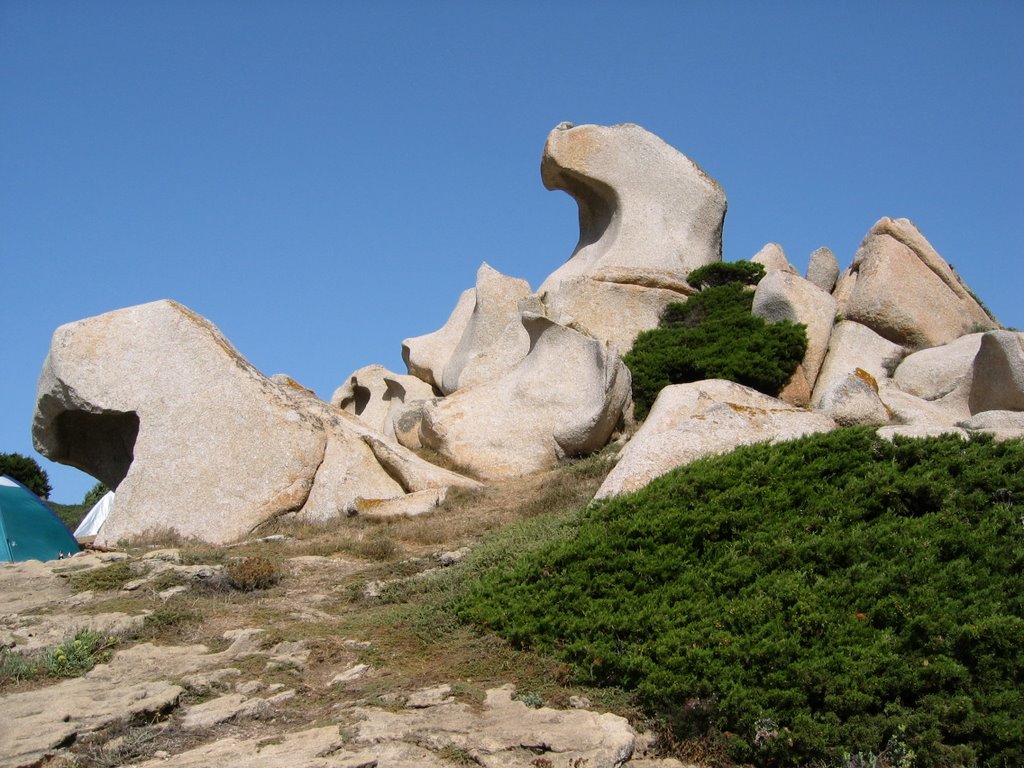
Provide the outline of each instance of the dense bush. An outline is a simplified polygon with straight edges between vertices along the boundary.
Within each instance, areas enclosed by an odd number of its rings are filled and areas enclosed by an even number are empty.
[[[735,262],[716,262],[691,271],[687,277],[687,282],[692,286],[699,289],[724,285],[731,283],[737,283],[753,286],[758,284],[765,274],[765,267],[761,264],[743,260]]]
[[[34,459],[17,453],[0,453],[0,475],[6,475],[26,486],[42,499],[48,499],[49,495],[52,490],[46,473]]]
[[[669,385],[715,378],[731,380],[773,396],[778,394],[805,354],[807,341],[804,325],[787,322],[769,323],[751,313],[753,294],[736,281],[723,285],[707,288],[683,303],[671,303],[663,313],[660,327],[639,334],[632,349],[622,358],[632,374],[633,394],[637,419],[645,417],[661,389]]]
[[[580,681],[625,687],[669,723],[678,737],[720,738],[736,761],[767,765],[838,764],[846,751],[865,764],[882,753],[889,764],[1024,766],[1024,460],[1024,442],[977,439],[967,444],[954,437],[887,443],[866,430],[843,430],[778,446],[752,446],[680,468],[638,492],[593,507],[582,515],[577,532],[485,575],[459,609],[462,617],[492,628],[517,645],[549,650],[573,664]]]
[[[240,559],[231,560],[225,568],[225,574],[229,585],[235,589],[243,591],[250,591],[266,589],[278,583],[284,575],[283,566],[267,558],[259,556],[251,556]]]

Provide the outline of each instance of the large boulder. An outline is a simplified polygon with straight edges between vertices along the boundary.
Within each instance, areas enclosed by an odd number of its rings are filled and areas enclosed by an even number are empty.
[[[983,335],[974,363],[969,401],[970,413],[975,414],[985,411],[1024,411],[1024,348],[1021,334],[1013,331],[992,331]]]
[[[808,388],[812,389],[827,351],[835,317],[836,302],[832,296],[810,282],[784,269],[777,269],[768,272],[755,289],[752,306],[752,313],[769,322],[789,321],[806,325],[807,350],[801,364],[802,372]]]
[[[865,326],[851,321],[843,321],[835,325],[830,336],[828,351],[818,374],[811,400],[812,407],[817,407],[831,389],[842,386],[848,376],[859,369],[870,375],[877,382],[887,381],[899,363],[907,355],[904,348],[887,340]]]
[[[887,425],[893,420],[894,415],[887,407],[879,395],[879,384],[871,374],[862,369],[857,368],[827,390],[815,408],[832,418],[839,426]]]
[[[236,539],[276,516],[289,513],[335,514],[357,497],[395,497],[414,490],[472,482],[430,465],[398,446],[388,446],[353,417],[318,400],[300,387],[275,383],[255,370],[210,322],[175,301],[157,301],[61,326],[55,333],[40,378],[32,435],[37,449],[50,459],[82,469],[117,491],[118,503],[96,538],[101,545],[151,532],[171,530],[216,544]]]
[[[577,277],[563,281],[555,292],[543,294],[543,313],[555,321],[612,344],[622,354],[629,351],[640,332],[658,327],[663,312],[670,303],[683,302],[696,291],[683,281],[670,287],[650,287],[627,283],[618,283],[590,277]]]
[[[949,265],[945,262],[912,223],[906,219],[881,218],[871,229],[859,248],[849,269],[843,274],[836,288],[839,312],[844,318],[863,324],[894,343],[911,347],[931,347],[947,343],[968,333],[997,328],[998,324],[980,305]]]
[[[833,252],[828,247],[822,247],[817,249],[810,255],[805,278],[826,292],[831,293],[835,286],[840,273],[838,262]]]
[[[541,164],[542,181],[548,189],[565,191],[577,201],[579,209],[580,239],[570,259],[546,279],[537,292],[548,306],[571,305],[569,312],[576,327],[628,350],[632,342],[628,332],[617,331],[614,339],[601,335],[609,317],[619,317],[619,302],[626,298],[628,306],[682,300],[691,292],[684,280],[692,269],[721,260],[721,242],[726,203],[724,192],[699,166],[655,135],[636,125],[599,126],[563,124],[549,134]],[[600,283],[632,287],[638,291],[609,291]],[[639,300],[633,294],[644,288],[661,292]],[[562,289],[573,294],[572,299],[560,300],[555,297]],[[552,317],[560,322],[565,319],[553,312]]]
[[[562,458],[588,454],[604,446],[620,422],[630,399],[630,378],[628,370],[606,344],[533,313],[523,313],[522,323],[530,338],[530,353],[500,378],[422,404],[419,441],[482,479],[523,475],[552,467]]]
[[[918,351],[907,356],[896,369],[892,380],[905,392],[930,401],[939,400],[971,380],[975,361],[982,342],[983,334],[977,333],[963,336],[947,344]]]
[[[836,424],[827,416],[803,410],[739,384],[723,380],[707,380],[665,387],[659,394],[645,422],[623,450],[618,462],[596,494],[596,498],[606,498],[636,490],[678,466],[690,463],[704,456],[725,453],[739,446],[762,442],[781,442],[809,434],[832,430]]]

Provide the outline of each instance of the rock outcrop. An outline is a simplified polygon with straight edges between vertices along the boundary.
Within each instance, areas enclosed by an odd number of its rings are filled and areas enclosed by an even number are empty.
[[[833,252],[828,247],[822,247],[815,250],[810,256],[805,278],[827,293],[832,293],[840,273],[839,264]]]
[[[403,342],[403,357],[411,374],[433,385],[443,394],[448,395],[463,387],[486,382],[501,375],[525,355],[529,347],[529,340],[519,320],[520,304],[532,294],[527,281],[503,275],[484,262],[477,272],[476,287],[461,294],[459,302],[445,326],[432,334],[408,339]]]
[[[781,271],[796,275],[797,271],[790,263],[786,257],[782,246],[776,243],[768,243],[759,250],[751,259],[751,262],[761,264],[765,269],[766,273],[770,273],[774,271]]]
[[[784,269],[776,269],[765,275],[755,289],[752,308],[753,314],[769,322],[777,322],[785,320],[806,325],[807,350],[801,364],[802,373],[809,389],[813,388],[826,353],[834,322],[836,304],[833,297],[810,282]]]
[[[371,365],[357,370],[349,376],[344,384],[335,390],[331,399],[331,404],[355,416],[368,427],[380,432],[387,438],[395,439],[394,412],[407,403],[434,397],[435,393],[431,385],[414,376],[397,374],[379,365]]]
[[[402,344],[402,357],[409,373],[431,385],[440,393],[444,370],[461,339],[472,315],[475,304],[475,289],[469,288],[461,294],[454,309],[445,324],[438,330],[428,334],[404,340]]]
[[[542,181],[548,189],[567,191],[579,205],[580,239],[570,259],[546,279],[537,292],[547,305],[572,316],[551,315],[559,322],[572,324],[585,332],[628,350],[637,332],[657,324],[650,304],[684,299],[691,292],[684,279],[695,268],[721,260],[721,241],[726,202],[722,189],[698,165],[653,134],[634,124],[611,126],[559,126],[548,135],[541,166]],[[630,307],[619,327],[609,323],[608,317],[618,317],[620,302]],[[647,296],[641,292],[653,289],[661,292]],[[556,298],[563,291],[569,296]]]
[[[500,378],[424,404],[419,436],[422,443],[480,478],[518,476],[554,466],[562,458],[587,454],[604,446],[621,420],[630,398],[630,374],[605,343],[531,313],[524,313],[522,323],[530,338],[530,353]]]
[[[970,413],[975,414],[986,411],[1024,411],[1024,350],[1021,333],[1000,330],[984,333],[974,363],[969,401]]]
[[[47,457],[83,469],[117,491],[118,503],[96,538],[99,545],[169,529],[216,544],[243,536],[268,519],[291,511],[331,517],[357,497],[391,498],[412,491],[472,482],[428,464],[398,446],[388,447],[354,418],[298,389],[273,382],[254,369],[210,322],[176,302],[159,301],[72,323],[57,329],[39,381],[33,437],[37,449]]]
[[[929,347],[947,343],[968,333],[997,328],[998,324],[979,304],[952,269],[935,251],[925,238],[908,219],[883,218],[872,227],[836,288],[839,313],[845,318],[862,324],[894,343],[910,347]]]
[[[808,412],[734,382],[719,380],[709,380],[670,386],[661,391],[644,423],[622,452],[619,461],[596,494],[596,498],[605,498],[636,490],[676,467],[708,455],[724,453],[739,446],[762,442],[779,442],[835,428],[835,423],[825,415]]]

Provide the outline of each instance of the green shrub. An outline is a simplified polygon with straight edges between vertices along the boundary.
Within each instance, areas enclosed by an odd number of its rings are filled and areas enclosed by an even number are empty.
[[[37,660],[7,648],[0,648],[0,687],[8,684],[30,679],[39,674],[40,668]]]
[[[107,660],[111,654],[109,650],[116,642],[115,638],[87,629],[82,629],[59,645],[47,650],[44,655],[43,661],[47,674],[52,677],[68,678],[81,676],[90,670],[98,662]]]
[[[251,591],[268,588],[278,583],[283,576],[283,569],[281,565],[267,558],[258,555],[230,561],[225,568],[225,575],[230,586],[241,591]]]
[[[110,565],[71,575],[69,581],[72,588],[75,592],[88,591],[111,591],[119,589],[138,576],[127,561],[116,561]]]
[[[6,475],[24,485],[42,499],[48,499],[52,488],[49,483],[47,474],[34,459],[17,453],[0,453],[0,475]]]
[[[787,322],[769,323],[751,313],[753,294],[737,282],[704,289],[684,303],[671,303],[663,313],[660,327],[639,334],[632,349],[622,359],[631,372],[636,417],[645,418],[660,390],[669,385],[715,378],[731,380],[773,396],[779,392],[803,358],[806,351],[807,339],[804,325]]]
[[[765,269],[763,264],[743,260],[735,262],[717,262],[692,270],[687,277],[687,282],[692,286],[698,289],[721,286],[731,283],[753,286],[758,284],[765,274]]]
[[[677,469],[638,492],[590,508],[567,534],[517,561],[487,572],[458,607],[459,616],[496,630],[514,644],[548,650],[574,665],[578,681],[628,688],[681,739],[719,733],[735,761],[760,765],[838,764],[846,754],[849,764],[1024,765],[1024,507],[1024,442],[955,438],[883,441],[868,430],[842,430],[777,446],[752,446]]]

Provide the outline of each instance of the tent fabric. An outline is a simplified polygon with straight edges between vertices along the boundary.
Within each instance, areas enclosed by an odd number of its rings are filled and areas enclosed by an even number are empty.
[[[6,476],[0,476],[0,562],[32,560],[55,560],[78,552],[79,548],[74,538],[63,523],[43,501],[25,486]]]
[[[83,519],[74,532],[75,537],[93,536],[97,534],[113,507],[115,495],[113,491],[108,491],[91,509]]]

